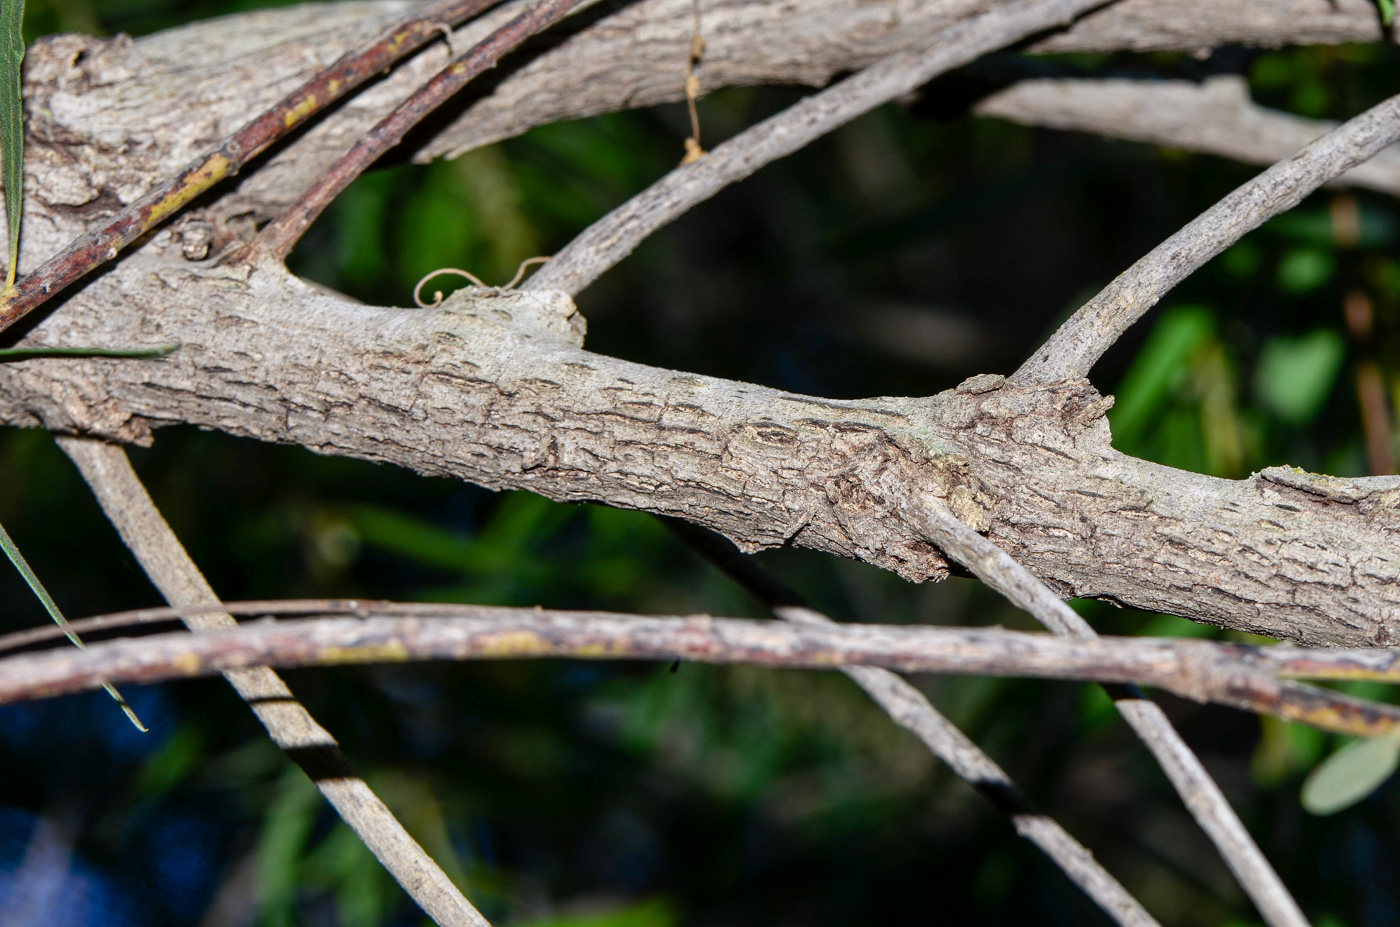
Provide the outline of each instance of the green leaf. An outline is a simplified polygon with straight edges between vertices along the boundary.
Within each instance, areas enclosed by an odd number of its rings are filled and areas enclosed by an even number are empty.
[[[40,346],[21,348],[0,349],[0,362],[54,357],[156,359],[167,357],[179,349],[179,343],[151,348],[116,349],[88,347],[54,347]]]
[[[1278,269],[1278,278],[1280,286],[1289,293],[1300,295],[1313,291],[1327,282],[1333,275],[1336,269],[1336,260],[1327,252],[1319,249],[1307,248],[1299,248],[1288,251],[1281,259]]]
[[[8,227],[9,257],[6,284],[7,291],[13,287],[17,267],[23,196],[23,113],[21,79],[21,67],[25,51],[22,29],[24,6],[23,0],[0,0],[0,20],[3,26],[3,72],[0,76],[0,174],[5,190],[5,203]]]
[[[1282,419],[1293,424],[1306,424],[1320,411],[1332,389],[1344,359],[1345,344],[1340,334],[1330,329],[1321,329],[1297,338],[1272,338],[1263,346],[1255,372],[1254,387],[1262,403]]]
[[[1205,307],[1181,306],[1172,309],[1160,318],[1116,392],[1116,401],[1108,416],[1116,441],[1130,442],[1146,429],[1160,406],[1171,393],[1172,386],[1199,345],[1214,334],[1215,324],[1211,314]]]
[[[1315,768],[1304,783],[1301,794],[1301,803],[1306,810],[1315,815],[1329,815],[1345,809],[1367,797],[1393,774],[1400,763],[1400,740],[1391,735],[1351,742],[1335,752]]]
[[[81,649],[85,647],[84,643],[70,627],[68,622],[16,546],[6,530],[0,524],[0,548],[19,572],[31,590],[57,625],[63,628],[68,639],[76,646]],[[117,689],[109,684],[103,682],[103,687],[138,730],[145,732],[149,729],[142,723],[131,707]]]
[[[1395,18],[1395,0],[1376,0],[1381,14],[1384,25],[1388,27],[1393,25]]]

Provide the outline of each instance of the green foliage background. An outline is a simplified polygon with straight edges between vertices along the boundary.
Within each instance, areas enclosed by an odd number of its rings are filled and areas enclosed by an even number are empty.
[[[292,685],[416,834],[496,923],[537,927],[892,923],[1095,924],[1107,921],[985,805],[838,676],[745,669],[522,662],[292,673]],[[1218,159],[961,117],[989,74],[978,69],[937,83],[915,104],[882,109],[722,195],[646,245],[580,299],[594,351],[832,397],[933,393],[977,372],[1007,372],[1084,297],[1255,170]],[[127,693],[154,732],[137,736],[100,696],[0,710],[0,899],[34,901],[15,884],[38,820],[64,823],[75,852],[46,924],[421,924],[419,916],[218,680]],[[505,494],[187,429],[170,429],[132,456],[160,506],[223,597],[356,596],[758,616],[761,610],[645,515]],[[1358,368],[1377,363],[1396,408],[1400,288],[1397,203],[1377,194],[1324,192],[1250,236],[1180,289],[1094,372],[1095,383],[1119,396],[1110,418],[1120,450],[1227,478],[1280,462],[1350,476],[1367,472],[1355,390]],[[464,266],[497,283],[675,166],[689,124],[675,106],[551,126],[446,164],[385,166],[351,187],[293,256],[295,270],[366,300],[406,306],[413,281],[437,266]],[[919,684],[1169,925],[1249,925],[1255,916],[1143,751],[1093,687],[976,679],[922,679]],[[1400,923],[1398,791],[1388,786],[1348,813],[1319,820],[1299,810],[1298,783],[1332,744],[1307,728],[1169,701],[1168,707],[1314,919],[1338,927]],[[0,516],[66,611],[77,616],[159,601],[46,434],[0,431]],[[1346,47],[1186,56],[1095,56],[1035,62],[1032,67],[1199,77],[1221,70],[1247,74],[1258,101],[1311,117],[1346,118],[1395,91],[1396,48]],[[969,580],[918,588],[858,564],[786,549],[760,558],[840,620],[1029,626],[1026,619]],[[267,3],[156,0],[29,0],[29,30],[147,31]],[[794,101],[799,90],[725,90],[700,103],[707,145]],[[1178,619],[1082,604],[1106,633],[1217,634]],[[0,576],[6,629],[46,621],[14,576]],[[1348,333],[1342,307],[1357,292],[1374,308],[1371,335]]]

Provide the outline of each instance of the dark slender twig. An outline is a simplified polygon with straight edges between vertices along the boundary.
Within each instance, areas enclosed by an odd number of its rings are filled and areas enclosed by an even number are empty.
[[[1308,927],[1307,919],[1199,759],[1186,744],[1159,706],[1134,690],[1114,697],[1116,708],[1151,751],[1199,825],[1213,841],[1229,867],[1270,927]],[[906,512],[946,554],[973,572],[977,577],[1043,623],[1057,636],[1084,641],[1099,639],[1092,627],[1028,570],[998,546],[963,523],[943,504],[935,501]],[[1322,691],[1283,683],[1262,675],[1249,677],[1248,687],[1272,690],[1269,699]],[[1302,713],[1317,713],[1314,706]]]
[[[228,669],[225,678],[262,723],[273,741],[308,775],[335,810],[420,908],[443,927],[491,927],[485,919],[409,833],[363,779],[355,775],[334,737],[315,720],[273,669],[255,663]],[[90,439],[63,437],[57,441],[78,467],[127,546],[168,602],[193,604],[199,608],[181,616],[191,631],[238,631],[233,618],[218,608],[219,600],[147,494],[122,448]],[[201,640],[202,632],[186,639]]]
[[[1031,2],[1001,4],[943,30],[918,47],[891,56],[747,130],[694,161],[683,165],[582,232],[526,283],[524,289],[558,289],[575,296],[608,269],[630,254],[644,239],[733,182],[740,181],[767,164],[797,150],[873,108],[914,91],[935,76],[1038,33],[1066,24],[1082,14],[1105,4],[1107,0],[1035,0]]]
[[[1009,379],[1014,385],[1045,385],[1087,375],[1095,362],[1136,321],[1182,280],[1263,222],[1295,206],[1317,188],[1367,160],[1400,139],[1400,97],[1394,96],[1352,119],[1242,185],[1135,263],[1069,318]]]
[[[158,184],[100,228],[80,236],[58,254],[18,282],[12,294],[0,304],[0,331],[6,328],[96,268],[116,257],[128,245],[187,206],[191,201],[221,181],[238,173],[249,161],[368,80],[411,53],[443,35],[444,26],[457,25],[493,5],[499,0],[442,0],[390,28],[370,46],[345,55],[182,170]]]
[[[410,130],[482,72],[496,66],[499,59],[533,36],[566,16],[586,0],[540,0],[451,62],[447,67],[400,105],[358,141],[352,149],[334,163],[287,212],[263,229],[254,243],[254,252],[284,259],[299,239],[330,202],[384,153],[398,144]]]
[[[1077,885],[1120,925],[1157,925],[1156,919],[1071,835],[1051,816],[1037,809],[1003,769],[936,708],[922,692],[898,674],[877,667],[847,667],[841,670],[889,714],[892,720],[918,737],[928,749],[1010,820],[1016,832],[1039,848]],[[731,541],[711,531],[678,519],[664,518],[664,522],[690,547],[740,584],[783,620],[824,626],[835,622],[809,607],[801,596],[738,549]]]

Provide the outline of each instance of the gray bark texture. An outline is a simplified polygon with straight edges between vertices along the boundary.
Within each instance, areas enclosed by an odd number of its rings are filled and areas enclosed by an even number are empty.
[[[367,307],[305,285],[278,267],[203,260],[247,234],[250,219],[272,216],[447,53],[438,47],[343,106],[202,210],[154,235],[23,331],[23,345],[183,345],[163,361],[34,360],[0,366],[0,422],[144,443],[156,426],[185,423],[572,501],[593,501],[673,515],[714,528],[749,550],[790,543],[861,559],[917,581],[945,576],[947,562],[908,513],[943,503],[1063,594],[1100,597],[1312,644],[1387,645],[1400,640],[1400,479],[1340,480],[1277,468],[1238,482],[1168,469],[1114,452],[1104,414],[1111,403],[1083,379],[1027,389],[984,375],[938,397],[832,401],[629,363],[582,350],[583,323],[568,296],[552,291],[457,296],[435,310]],[[30,107],[29,198],[22,270],[58,250],[84,227],[141,192],[405,8],[378,2],[263,13],[188,27],[138,42],[62,36],[36,45],[26,63]],[[580,14],[575,36],[500,76],[422,154],[461,149],[555,119],[678,97],[694,18],[669,0],[643,0],[614,13],[605,5]],[[848,3],[737,3],[702,7],[702,29],[710,43],[700,72],[707,86],[771,80],[814,82],[879,56],[986,3],[950,0],[895,9]],[[1170,3],[1124,0],[1051,40],[1057,48],[1202,48],[1226,41],[1336,41],[1378,37],[1374,8],[1364,0]],[[495,105],[510,117],[510,132],[491,128]],[[630,42],[625,56],[589,42]],[[568,61],[589,47],[586,75]]]

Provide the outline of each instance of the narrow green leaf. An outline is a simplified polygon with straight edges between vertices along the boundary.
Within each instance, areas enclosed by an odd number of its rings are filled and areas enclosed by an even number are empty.
[[[1345,809],[1366,798],[1393,774],[1400,763],[1400,740],[1391,735],[1353,741],[1336,751],[1315,768],[1304,783],[1301,794],[1301,803],[1306,810],[1316,815],[1329,815]]]
[[[14,286],[18,258],[23,196],[23,114],[21,80],[21,67],[25,51],[22,29],[24,6],[23,0],[0,0],[0,26],[4,33],[0,40],[3,45],[3,71],[0,75],[0,174],[5,190],[5,204],[8,228],[9,260],[5,290],[10,290]]]
[[[18,549],[5,529],[0,524],[0,548],[19,572],[56,624],[63,628],[69,640],[80,649],[85,647],[84,643],[70,627],[68,622]],[[103,687],[138,730],[145,732],[149,729],[142,723],[124,697],[111,684],[103,683]]]
[[[1376,0],[1382,16],[1383,23],[1388,27],[1393,25],[1395,18],[1395,0]]]
[[[42,346],[19,348],[0,349],[0,362],[53,357],[155,359],[167,357],[179,349],[179,343],[149,348],[115,349],[88,347],[50,347]]]

